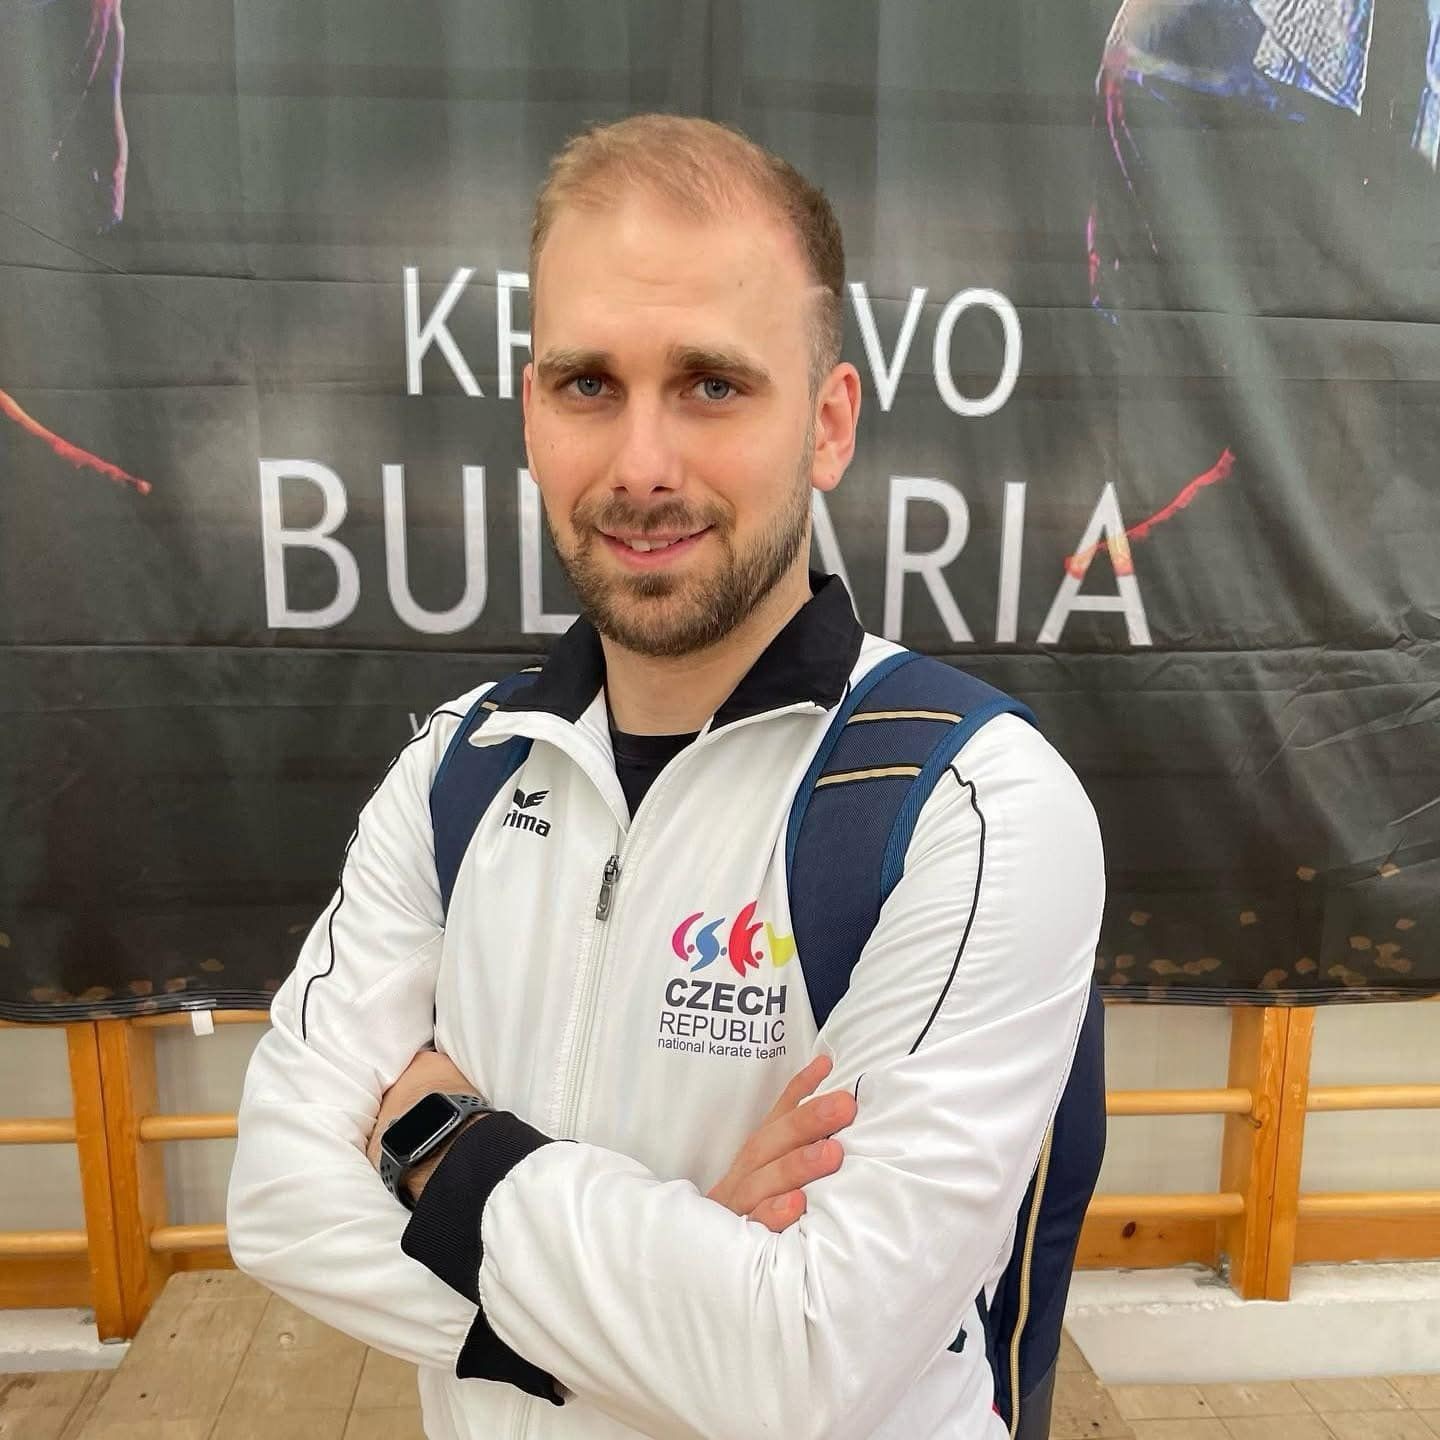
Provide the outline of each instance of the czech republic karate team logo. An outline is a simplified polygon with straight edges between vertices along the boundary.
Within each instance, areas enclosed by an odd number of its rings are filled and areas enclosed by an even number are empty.
[[[706,924],[696,925],[705,920],[704,912],[697,912],[685,918],[673,933],[671,942],[673,953],[694,973],[706,968],[722,957],[728,957],[731,967],[743,978],[768,955],[774,968],[784,967],[793,957],[796,949],[793,935],[778,936],[770,923],[753,921],[758,902],[752,901],[736,915],[725,944],[720,943],[718,933],[727,923],[725,917]],[[754,949],[754,937],[764,929],[767,949]]]
[[[797,953],[793,934],[779,935],[769,922],[755,920],[758,900],[745,905],[731,920],[726,917],[708,921],[704,911],[689,914],[672,932],[670,948],[689,974],[670,978],[665,986],[657,1043],[660,1048],[721,1057],[768,1059],[785,1054],[786,984],[759,983],[762,961],[769,959],[771,973],[785,968]],[[728,980],[724,969],[700,979],[696,976],[724,958],[743,983]],[[765,940],[760,948],[755,943],[763,930]]]

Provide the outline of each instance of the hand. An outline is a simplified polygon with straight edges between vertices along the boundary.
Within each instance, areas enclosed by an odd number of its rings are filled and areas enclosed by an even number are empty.
[[[849,1091],[836,1091],[801,1104],[832,1070],[832,1060],[820,1054],[793,1078],[757,1130],[743,1144],[727,1174],[708,1194],[711,1199],[780,1233],[797,1220],[807,1209],[803,1186],[840,1168],[844,1154],[839,1142],[830,1137],[854,1121],[858,1102]]]
[[[386,1127],[426,1095],[432,1093],[452,1093],[475,1094],[480,1092],[449,1058],[435,1051],[425,1050],[417,1054],[407,1067],[384,1094],[367,1146],[367,1156],[378,1171],[380,1163],[380,1140]],[[427,1178],[434,1165],[418,1167],[409,1179],[415,1180],[423,1169]]]

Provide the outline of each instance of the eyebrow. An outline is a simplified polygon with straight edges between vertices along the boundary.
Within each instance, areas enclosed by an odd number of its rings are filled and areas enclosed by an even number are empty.
[[[559,383],[579,375],[600,372],[608,372],[613,362],[612,357],[605,352],[589,350],[558,349],[547,351],[535,364],[536,373],[543,383]]]
[[[688,374],[704,374],[734,379],[753,392],[769,389],[772,383],[770,375],[763,367],[740,352],[733,350],[698,347],[671,347],[668,357],[673,367]]]
[[[773,384],[769,371],[739,351],[731,349],[690,346],[673,346],[666,357],[673,368],[687,374],[713,375],[730,379],[753,391],[768,390]],[[544,384],[561,384],[580,375],[612,372],[615,364],[613,356],[607,352],[581,349],[554,349],[546,352],[536,363],[536,374]]]

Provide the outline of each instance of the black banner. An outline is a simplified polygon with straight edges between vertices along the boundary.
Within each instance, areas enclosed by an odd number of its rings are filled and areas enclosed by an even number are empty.
[[[845,576],[866,626],[958,664],[1029,701],[1101,811],[1111,889],[1098,970],[1110,993],[1160,1001],[1306,1003],[1440,992],[1440,254],[1436,211],[1440,38],[1421,0],[1143,0],[946,6],[844,3],[451,3],[0,0],[0,816],[0,1015],[24,1020],[266,1001],[333,886],[354,815],[392,755],[438,702],[538,657],[574,607],[546,541],[521,442],[518,382],[527,357],[529,206],[550,154],[582,124],[651,109],[704,114],[739,126],[827,189],[847,235],[846,347],[866,386],[859,450],[844,483],[816,513],[816,560]]]

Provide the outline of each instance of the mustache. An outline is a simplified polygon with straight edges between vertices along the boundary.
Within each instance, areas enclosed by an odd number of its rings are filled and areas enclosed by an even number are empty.
[[[666,531],[681,530],[693,531],[705,528],[728,529],[729,514],[718,505],[696,507],[680,500],[665,501],[655,505],[639,508],[617,496],[612,495],[602,500],[578,505],[572,513],[572,522],[577,529],[622,530],[644,536]]]

